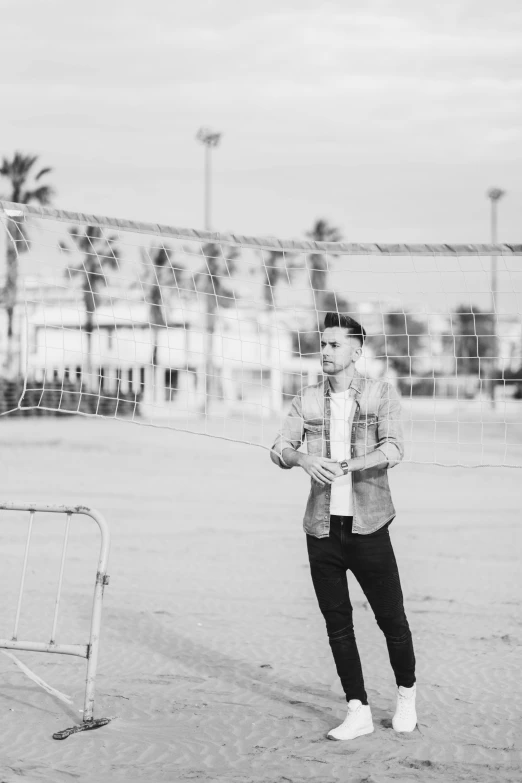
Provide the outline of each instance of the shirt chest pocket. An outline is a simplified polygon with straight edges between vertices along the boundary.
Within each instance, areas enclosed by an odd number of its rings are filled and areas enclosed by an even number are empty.
[[[378,420],[377,415],[372,413],[373,414],[361,414],[357,422],[356,431],[356,444],[366,446],[364,447],[373,446],[377,443],[377,426]]]
[[[304,428],[307,444],[307,449],[309,454],[322,454],[324,439],[324,427],[323,420],[318,418],[319,419],[309,419],[304,421]]]

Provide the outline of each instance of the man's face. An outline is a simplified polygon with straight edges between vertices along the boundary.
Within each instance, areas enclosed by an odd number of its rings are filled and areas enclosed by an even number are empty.
[[[328,375],[334,375],[341,372],[353,363],[357,361],[361,354],[362,350],[360,340],[348,334],[347,330],[340,327],[331,327],[325,329],[321,336],[321,353],[323,372]]]

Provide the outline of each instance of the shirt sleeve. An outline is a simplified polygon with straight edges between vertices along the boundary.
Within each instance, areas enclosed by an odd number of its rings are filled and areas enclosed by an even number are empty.
[[[297,451],[302,444],[304,437],[304,431],[302,411],[302,400],[300,395],[296,395],[292,401],[290,409],[284,421],[281,429],[278,433],[272,446],[270,452],[271,459],[275,464],[284,469],[290,469],[292,466],[286,464],[282,457],[282,453],[285,448],[291,448]]]
[[[400,396],[397,390],[389,383],[385,383],[379,405],[377,428],[378,442],[377,449],[382,452],[388,461],[388,468],[391,468],[398,464],[404,457],[404,442],[402,422],[402,416]]]

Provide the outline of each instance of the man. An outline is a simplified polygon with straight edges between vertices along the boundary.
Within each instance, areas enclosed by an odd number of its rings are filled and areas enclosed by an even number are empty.
[[[293,399],[290,410],[271,450],[271,460],[284,469],[300,466],[312,479],[304,520],[311,574],[319,606],[324,617],[335,664],[348,704],[347,716],[342,724],[328,733],[329,739],[348,740],[374,731],[353,627],[352,608],[348,591],[347,570],[351,570],[361,587],[385,636],[390,660],[397,686],[397,704],[391,725],[398,732],[413,732],[417,722],[415,703],[416,690],[415,661],[412,638],[405,612],[399,575],[388,528],[395,516],[386,470],[396,465],[403,457],[400,397],[388,382],[366,379],[356,371],[355,364],[360,357],[366,333],[363,327],[348,315],[327,312],[321,339],[321,350],[324,379],[318,384],[306,387]],[[298,451],[306,436],[308,454]]]

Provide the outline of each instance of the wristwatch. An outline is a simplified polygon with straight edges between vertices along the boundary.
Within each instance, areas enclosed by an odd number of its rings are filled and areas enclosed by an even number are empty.
[[[343,460],[339,463],[343,471],[344,475],[347,475],[349,472],[348,462],[347,460]]]

